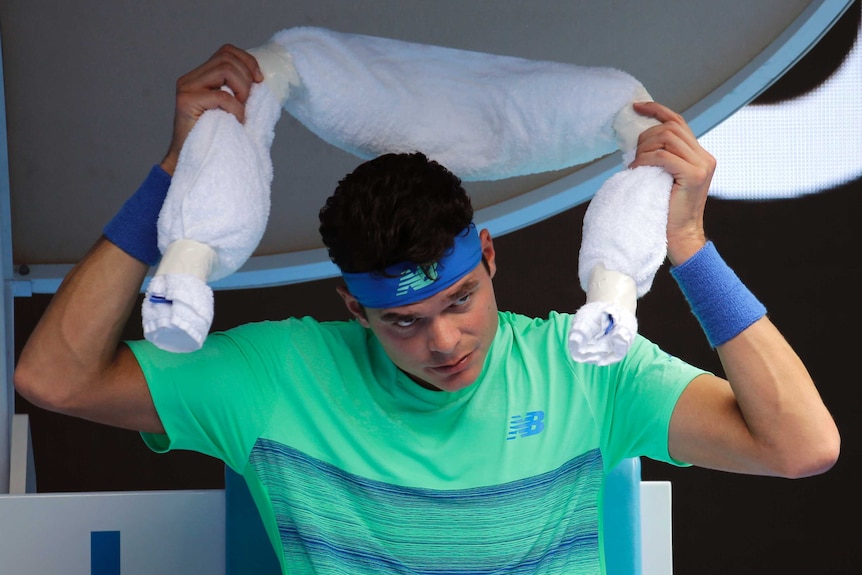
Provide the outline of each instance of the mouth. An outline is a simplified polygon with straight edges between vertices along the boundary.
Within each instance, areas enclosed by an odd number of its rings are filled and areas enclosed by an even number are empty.
[[[472,356],[474,352],[470,352],[455,362],[441,365],[439,366],[432,366],[427,369],[439,375],[452,375],[458,373],[466,368],[469,360]]]

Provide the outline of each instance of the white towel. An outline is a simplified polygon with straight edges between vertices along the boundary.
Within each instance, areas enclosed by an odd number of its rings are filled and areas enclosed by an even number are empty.
[[[275,125],[281,114],[281,102],[264,83],[254,85],[246,105],[246,121],[243,125],[230,113],[220,110],[210,110],[204,113],[189,134],[180,154],[175,172],[158,220],[158,240],[163,256],[155,275],[148,285],[142,308],[144,337],[165,350],[180,352],[193,351],[202,345],[213,319],[213,295],[207,282],[222,278],[235,271],[250,257],[264,233],[270,209],[270,189],[273,173],[270,152]]]
[[[377,37],[340,33],[320,28],[300,27],[280,31],[271,40],[289,53],[302,84],[285,102],[285,109],[325,141],[367,160],[384,153],[421,151],[466,181],[490,180],[565,168],[593,160],[618,149],[612,124],[618,112],[642,90],[641,84],[628,74],[615,69],[539,61],[413,43]]]
[[[673,179],[663,168],[643,165],[632,169],[625,168],[634,158],[638,134],[659,122],[635,113],[630,105],[622,109],[614,125],[623,155],[624,169],[611,176],[600,188],[591,200],[584,217],[582,241],[578,264],[580,285],[587,294],[587,302],[576,313],[569,331],[569,348],[574,360],[604,365],[615,363],[625,356],[637,332],[636,301],[650,290],[656,272],[666,257],[666,232],[669,197]],[[647,101],[651,99],[645,91],[637,95],[637,101]]]
[[[264,120],[254,121],[254,91],[249,102],[246,130],[224,112],[205,112],[199,125],[212,114],[220,116],[193,130],[183,150],[159,225],[160,247],[163,251],[180,238],[190,240],[180,249],[166,252],[162,262],[171,273],[151,284],[160,288],[144,300],[145,334],[158,345],[184,352],[200,347],[213,313],[197,300],[187,306],[200,320],[192,332],[172,324],[160,301],[185,297],[169,287],[171,275],[185,275],[184,255],[165,263],[168,254],[200,254],[192,267],[204,284],[232,272],[253,252],[263,232],[269,204],[271,126],[279,119],[271,104],[286,97],[284,108],[323,140],[365,159],[385,153],[422,151],[465,180],[492,180],[576,166],[615,151],[619,146],[614,121],[644,91],[639,81],[619,70],[516,58],[337,32],[320,28],[300,27],[279,31],[268,44],[254,50],[274,98],[266,100]],[[210,274],[199,271],[207,260],[214,262]],[[237,221],[236,209],[249,221]],[[206,254],[206,246],[212,247],[216,254]],[[148,317],[156,323],[147,328]]]

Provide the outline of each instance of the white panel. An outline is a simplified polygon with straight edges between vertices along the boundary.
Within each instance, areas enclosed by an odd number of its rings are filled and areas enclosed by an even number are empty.
[[[223,575],[225,571],[225,511],[223,490],[25,495],[0,495],[0,572],[19,575],[42,574],[91,575],[90,540],[93,531],[120,531],[121,575],[187,575],[192,574]]]
[[[29,423],[29,414],[16,414],[12,416],[10,458],[9,493],[19,495],[36,492],[36,487],[34,461]]]
[[[658,482],[646,481],[641,483],[641,522],[642,544],[642,575],[669,575],[673,574],[672,549],[671,483],[666,481]]]

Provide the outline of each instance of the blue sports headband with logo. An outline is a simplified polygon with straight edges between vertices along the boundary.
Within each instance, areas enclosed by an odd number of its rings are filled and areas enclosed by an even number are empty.
[[[423,266],[408,262],[398,263],[386,268],[385,272],[342,273],[348,289],[361,305],[371,308],[384,308],[397,307],[414,303],[428,298],[453,285],[473,270],[481,261],[482,253],[481,242],[476,225],[472,223],[455,237],[453,246],[439,261]]]

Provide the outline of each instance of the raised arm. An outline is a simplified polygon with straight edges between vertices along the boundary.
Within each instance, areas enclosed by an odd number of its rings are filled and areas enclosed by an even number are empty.
[[[122,241],[102,237],[65,278],[23,349],[15,369],[14,382],[19,393],[33,403],[47,409],[110,425],[148,432],[162,432],[163,428],[156,412],[143,374],[132,353],[119,339],[134,306],[139,305],[140,288],[151,263],[144,254],[156,252],[156,219],[150,215],[137,230],[129,228],[125,220],[118,228],[125,233]],[[154,169],[139,192],[164,197],[186,136],[205,110],[220,107],[244,120],[244,105],[253,82],[263,80],[255,58],[234,46],[224,46],[205,63],[178,80],[173,135],[169,149],[158,170]],[[223,85],[229,87],[234,94],[221,90]],[[158,205],[151,212],[158,216]]]
[[[833,466],[840,451],[840,438],[836,427],[802,361],[765,314],[760,303],[747,290],[707,242],[702,218],[716,161],[699,143],[681,116],[657,103],[638,104],[635,110],[664,122],[641,135],[634,165],[660,165],[674,176],[668,219],[668,256],[678,282],[718,353],[727,379],[706,375],[696,378],[681,395],[671,419],[669,446],[672,457],[699,466],[735,472],[796,478],[821,473]]]

